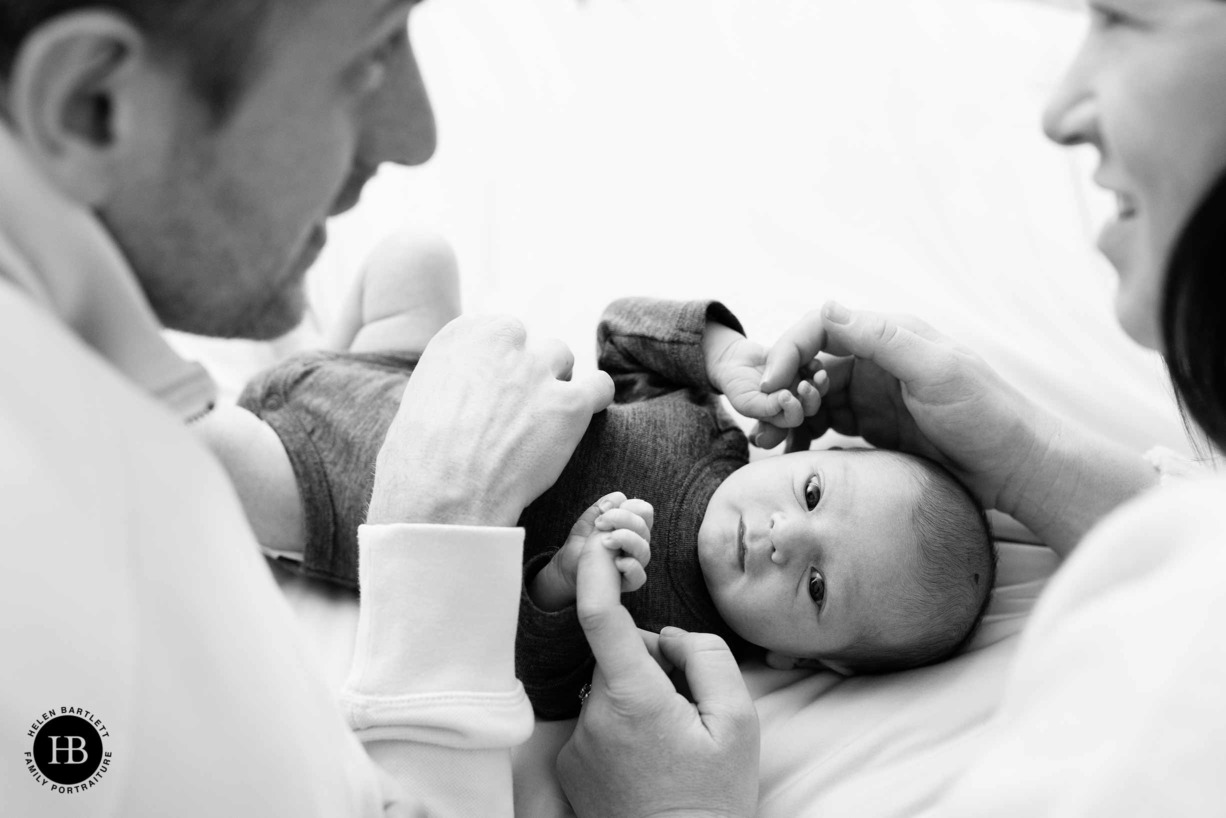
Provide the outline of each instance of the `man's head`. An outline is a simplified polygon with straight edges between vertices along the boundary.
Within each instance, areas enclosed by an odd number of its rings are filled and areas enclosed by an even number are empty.
[[[947,657],[965,642],[981,617],[994,579],[995,557],[987,522],[974,500],[947,472],[924,460],[883,450],[804,452],[756,461],[732,474],[714,493],[699,531],[698,550],[705,581],[721,617],[743,638],[768,650],[777,661],[813,660],[850,673],[878,673],[925,665]]]
[[[304,306],[302,276],[323,245],[325,218],[355,205],[363,185],[383,161],[414,165],[429,159],[435,144],[433,115],[408,41],[406,20],[411,0],[0,0],[0,114],[47,176],[70,197],[95,211],[129,259],[154,309],[168,327],[201,334],[265,338],[284,333],[300,320]]]

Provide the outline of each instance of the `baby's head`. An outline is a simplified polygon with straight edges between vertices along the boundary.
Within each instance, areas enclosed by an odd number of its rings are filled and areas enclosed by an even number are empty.
[[[921,666],[945,659],[965,643],[982,616],[994,580],[995,554],[987,521],[977,503],[949,473],[924,459],[880,450],[805,451],[756,461],[736,471],[713,494],[698,534],[698,554],[706,584],[723,619],[741,637],[768,650],[776,660],[815,660],[844,673],[879,673]]]

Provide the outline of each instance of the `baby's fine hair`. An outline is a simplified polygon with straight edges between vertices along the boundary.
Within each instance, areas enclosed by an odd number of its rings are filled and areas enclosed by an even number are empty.
[[[983,617],[995,579],[997,555],[987,515],[968,489],[946,469],[924,458],[872,449],[864,450],[864,456],[888,457],[904,464],[911,471],[919,486],[919,499],[913,511],[912,523],[916,536],[916,564],[913,570],[917,582],[899,590],[893,614],[914,625],[906,645],[887,645],[871,632],[839,654],[822,658],[840,664],[856,674],[879,674],[929,665],[951,657],[970,640]]]

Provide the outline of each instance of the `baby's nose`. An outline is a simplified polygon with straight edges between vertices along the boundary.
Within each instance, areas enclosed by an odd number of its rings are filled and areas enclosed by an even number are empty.
[[[787,555],[782,547],[786,539],[786,522],[781,512],[775,512],[769,516],[768,532],[771,549],[770,557],[773,562],[781,565],[785,563]]]

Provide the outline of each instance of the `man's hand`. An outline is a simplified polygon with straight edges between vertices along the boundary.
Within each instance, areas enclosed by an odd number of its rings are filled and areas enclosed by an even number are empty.
[[[602,498],[588,508],[575,524],[564,544],[545,567],[533,578],[529,591],[534,604],[545,611],[557,611],[575,603],[577,592],[577,575],[580,558],[585,548],[603,548],[614,554],[614,562],[621,576],[622,593],[638,590],[646,582],[645,567],[651,562],[650,535],[655,511],[650,504],[640,499],[627,499],[622,492],[614,492]]]
[[[373,494],[367,520],[371,523],[403,522],[513,526],[526,506],[555,482],[595,413],[606,408],[613,398],[613,383],[607,374],[599,371],[571,382],[573,355],[559,340],[529,348],[522,323],[506,317],[477,316],[456,318],[430,341],[408,384],[377,460]]]
[[[620,578],[611,553],[601,548],[585,548],[580,560],[578,579],[578,613],[598,665],[575,731],[556,761],[560,782],[579,818],[681,815],[720,816],[746,818],[757,810],[759,735],[757,716],[734,658],[722,640],[709,634],[694,634],[666,627],[653,646],[659,656],[653,657],[626,609],[620,603]],[[684,674],[695,703],[679,694],[665,673],[673,668]]]
[[[734,330],[716,322],[708,322],[704,335],[703,346],[708,378],[715,389],[726,396],[734,409],[743,416],[757,420],[774,428],[788,429],[800,426],[806,418],[816,414],[821,404],[822,395],[828,387],[828,378],[810,355],[806,366],[793,368],[790,377],[780,378],[768,389],[764,388],[764,379],[768,358],[767,350],[760,344],[749,340]]]

